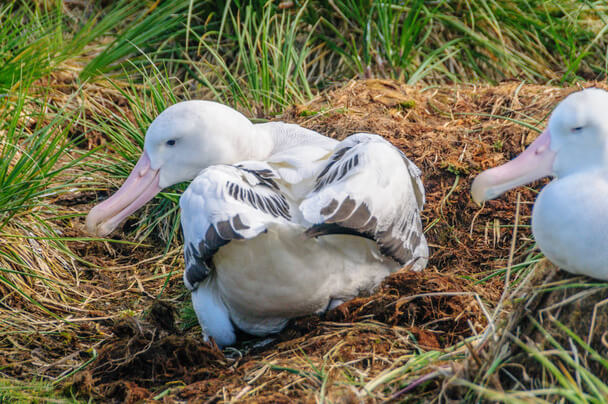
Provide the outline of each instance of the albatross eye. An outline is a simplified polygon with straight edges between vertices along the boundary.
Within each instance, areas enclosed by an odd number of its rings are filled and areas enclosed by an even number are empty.
[[[171,139],[167,141],[166,140],[166,145],[169,146],[174,146],[176,144],[176,140],[175,139]]]
[[[571,132],[575,133],[580,132],[583,128],[583,126],[577,126],[579,127],[575,127],[571,129]]]

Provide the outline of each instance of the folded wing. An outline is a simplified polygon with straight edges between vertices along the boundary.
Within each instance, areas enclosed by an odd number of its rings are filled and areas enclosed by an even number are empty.
[[[306,232],[311,238],[332,234],[352,234],[368,238],[376,242],[381,253],[402,265],[418,271],[425,267],[428,257],[428,248],[422,229],[420,216],[425,196],[419,169],[397,149],[388,142],[377,135],[359,133],[351,136],[339,143],[325,166],[318,175],[313,189],[299,206],[305,219],[312,224]]]
[[[266,231],[267,227],[270,223],[285,223],[291,220],[291,209],[287,200],[276,183],[277,174],[269,165],[259,162],[247,162],[234,166],[222,165],[212,166],[204,170],[194,180],[180,199],[180,205],[182,212],[181,221],[184,234],[185,250],[185,265],[184,280],[187,287],[191,290],[195,289],[198,283],[205,279],[213,268],[212,258],[219,248],[233,240],[250,239]]]

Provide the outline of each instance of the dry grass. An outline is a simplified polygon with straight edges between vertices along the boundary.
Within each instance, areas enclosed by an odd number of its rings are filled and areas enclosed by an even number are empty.
[[[517,386],[506,373],[489,372],[497,359],[512,358],[513,368],[531,358],[516,341],[542,343],[542,332],[531,325],[529,314],[542,313],[543,325],[568,343],[553,319],[589,314],[587,305],[570,312],[547,287],[559,282],[527,264],[535,253],[528,227],[531,204],[538,188],[513,191],[480,209],[470,200],[469,189],[471,178],[482,169],[502,163],[520,152],[536,135],[521,122],[539,127],[555,103],[574,90],[509,82],[495,87],[475,86],[409,87],[389,80],[354,81],[286,112],[282,118],[340,139],[358,130],[379,133],[404,150],[423,170],[428,201],[424,213],[425,229],[433,250],[428,269],[421,274],[399,273],[389,277],[377,294],[349,302],[320,318],[314,316],[296,320],[270,344],[259,348],[251,342],[222,352],[201,342],[198,327],[183,332],[175,311],[189,298],[181,283],[182,257],[178,246],[162,256],[162,242],[152,237],[143,244],[130,243],[129,221],[113,242],[86,239],[82,218],[98,196],[87,184],[100,182],[99,173],[82,172],[75,193],[47,199],[57,214],[39,218],[63,237],[68,250],[57,249],[51,240],[35,239],[15,227],[5,227],[1,243],[8,243],[25,262],[17,264],[5,259],[1,265],[14,269],[12,280],[45,308],[13,292],[0,297],[0,376],[24,380],[42,378],[79,397],[134,402],[141,400],[232,402],[382,402],[406,398],[427,401],[473,397],[467,382],[473,381],[494,391],[532,386],[525,381]],[[584,321],[587,332],[579,334],[604,354],[606,319],[599,305],[593,318]],[[594,304],[606,298],[605,293],[585,286],[570,301]],[[117,96],[86,88],[84,97],[90,106],[112,98],[118,106]],[[21,277],[18,272],[22,266],[38,268],[40,277]],[[520,196],[517,237],[511,247],[518,192]],[[542,380],[542,369],[530,365],[526,372]],[[503,273],[510,261],[509,288],[505,293]],[[98,137],[83,148],[99,143]],[[559,281],[571,285],[575,280]]]

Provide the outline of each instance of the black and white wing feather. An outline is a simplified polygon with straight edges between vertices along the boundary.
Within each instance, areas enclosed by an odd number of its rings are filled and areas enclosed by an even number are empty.
[[[420,270],[425,267],[428,257],[428,248],[422,229],[420,214],[424,203],[425,193],[420,177],[421,171],[395,147],[378,135],[360,133],[351,136],[339,143],[327,163],[318,175],[313,189],[300,205],[303,217],[313,225],[307,230],[307,234],[312,237],[334,234],[353,234],[375,240],[381,253],[397,262],[414,270]]]
[[[275,181],[278,177],[275,171],[265,163],[257,162],[245,162],[235,166],[223,165],[212,166],[202,171],[189,186],[180,199],[181,217],[185,247],[185,265],[184,280],[187,287],[191,290],[195,289],[198,283],[205,279],[213,268],[212,258],[219,248],[233,240],[250,239],[266,231],[268,225],[272,223],[283,224],[291,220],[290,205]]]

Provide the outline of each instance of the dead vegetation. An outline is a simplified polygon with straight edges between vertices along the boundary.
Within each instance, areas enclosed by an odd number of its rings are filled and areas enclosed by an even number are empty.
[[[340,139],[357,131],[379,133],[399,147],[422,169],[427,198],[423,219],[432,254],[428,269],[422,273],[397,273],[386,280],[376,294],[346,303],[324,316],[297,319],[270,344],[259,347],[250,342],[223,352],[202,342],[198,327],[182,332],[175,310],[189,298],[181,283],[182,257],[178,247],[163,255],[156,239],[147,240],[148,245],[130,243],[126,233],[115,235],[125,243],[85,240],[82,217],[92,205],[97,195],[85,190],[69,201],[52,201],[71,218],[51,222],[69,241],[71,252],[48,260],[61,262],[51,283],[34,280],[23,287],[57,317],[20,296],[4,296],[0,301],[0,323],[18,332],[0,334],[0,374],[16,379],[49,378],[70,395],[119,402],[157,401],[246,402],[315,402],[323,398],[333,402],[382,402],[406,397],[426,401],[445,398],[461,399],[466,393],[459,381],[470,380],[503,389],[531,386],[527,380],[538,376],[527,352],[517,346],[516,339],[543,345],[543,334],[532,322],[540,312],[542,324],[567,346],[569,336],[552,320],[560,318],[606,357],[606,316],[593,305],[607,297],[606,288],[598,290],[585,287],[552,290],[551,285],[573,281],[553,272],[509,271],[511,289],[503,296],[505,281],[498,270],[507,267],[514,225],[519,225],[512,255],[512,268],[529,259],[535,248],[528,229],[531,204],[540,185],[511,192],[479,209],[468,195],[472,178],[483,169],[500,164],[521,152],[537,135],[531,127],[543,128],[543,121],[558,101],[574,90],[512,82],[493,87],[473,86],[409,87],[389,80],[354,81],[289,110],[280,118]],[[489,381],[479,377],[495,359],[507,355],[520,370],[520,387],[504,374]],[[53,246],[42,239],[38,245],[23,245],[30,266],[39,267],[38,254],[53,254]],[[517,192],[522,200],[516,220]]]

